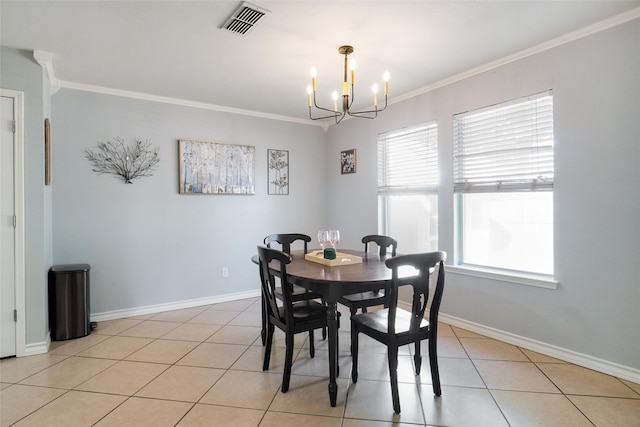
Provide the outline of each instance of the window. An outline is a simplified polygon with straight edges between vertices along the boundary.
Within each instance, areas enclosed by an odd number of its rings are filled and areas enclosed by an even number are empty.
[[[438,164],[437,127],[435,123],[426,124],[378,135],[378,182],[379,226],[380,233],[392,236],[398,240],[398,250],[403,253],[411,253],[438,250],[438,198],[437,193],[440,179]]]
[[[454,147],[454,190],[457,209],[456,228],[458,248],[456,263],[553,276],[554,269],[553,260],[553,190],[554,172],[553,101],[552,92],[548,92],[483,109],[455,115],[453,119]]]

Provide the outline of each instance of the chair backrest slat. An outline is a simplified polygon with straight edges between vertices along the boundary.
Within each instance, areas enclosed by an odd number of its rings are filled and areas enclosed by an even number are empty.
[[[308,251],[308,243],[311,242],[311,237],[307,235],[299,233],[283,233],[281,234],[272,234],[264,238],[264,243],[268,248],[272,248],[272,243],[277,243],[281,245],[281,251],[290,254],[291,252],[291,246],[294,242],[298,241],[302,241],[305,255]]]
[[[368,251],[368,243],[372,242],[376,243],[379,247],[379,252],[380,256],[385,256],[387,253],[387,248],[391,246],[391,256],[396,256],[397,240],[393,237],[381,235],[367,235],[362,238],[362,243],[364,243],[364,252],[367,253]]]
[[[436,330],[439,310],[443,293],[444,283],[446,254],[443,250],[435,252],[423,253],[396,256],[385,261],[387,267],[392,269],[392,284],[389,290],[389,297],[387,301],[389,305],[389,320],[388,331],[389,335],[395,335],[395,323],[397,308],[398,286],[405,285],[411,285],[413,289],[410,332],[418,331],[429,301],[429,289],[431,274],[437,270],[436,286],[429,310],[429,323],[433,334]],[[400,277],[400,269],[405,266],[412,267],[418,271],[418,275],[409,279]]]

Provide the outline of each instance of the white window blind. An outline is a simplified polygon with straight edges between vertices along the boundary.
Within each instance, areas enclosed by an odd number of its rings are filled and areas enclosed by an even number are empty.
[[[453,116],[454,162],[454,191],[460,193],[483,192],[552,190],[554,177],[553,97],[551,91],[546,92],[518,100],[460,114]]]
[[[437,191],[440,179],[438,165],[437,126],[434,122],[424,125],[409,128],[378,135],[378,194],[384,194],[392,193],[433,192]]]

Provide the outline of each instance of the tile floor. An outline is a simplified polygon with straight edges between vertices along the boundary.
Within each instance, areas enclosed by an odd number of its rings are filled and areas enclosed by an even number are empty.
[[[444,324],[440,325],[439,350],[442,397],[433,396],[427,360],[422,376],[414,377],[409,347],[399,358],[401,415],[394,415],[392,408],[385,349],[362,335],[359,380],[355,385],[350,383],[349,324],[343,321],[340,337],[340,369],[338,401],[334,409],[329,405],[327,389],[328,378],[327,343],[316,334],[316,358],[309,358],[307,335],[298,335],[290,390],[285,395],[279,391],[284,355],[283,334],[277,334],[269,372],[262,372],[263,347],[260,341],[260,299],[254,298],[225,303],[103,322],[88,337],[52,343],[49,354],[1,360],[0,365],[0,426],[286,426],[307,425],[323,427],[406,426],[418,425],[467,427],[532,426],[640,426],[640,385],[593,371]]]

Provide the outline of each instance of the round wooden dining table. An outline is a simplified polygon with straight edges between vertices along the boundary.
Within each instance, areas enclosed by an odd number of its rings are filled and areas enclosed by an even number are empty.
[[[353,264],[329,266],[317,262],[305,260],[304,251],[291,251],[292,262],[285,267],[290,282],[322,295],[327,306],[329,361],[329,383],[328,388],[331,407],[336,405],[338,387],[336,381],[338,361],[338,320],[337,301],[340,296],[386,288],[391,284],[392,275],[390,270],[383,262],[391,256],[380,256],[377,252],[369,253],[359,251],[340,249],[339,253],[354,255],[362,258],[362,262]],[[271,266],[275,274],[280,268],[274,262]],[[255,255],[251,260],[257,264],[259,259]],[[410,271],[400,275],[406,277],[411,277]],[[317,252],[317,249],[309,253]]]

